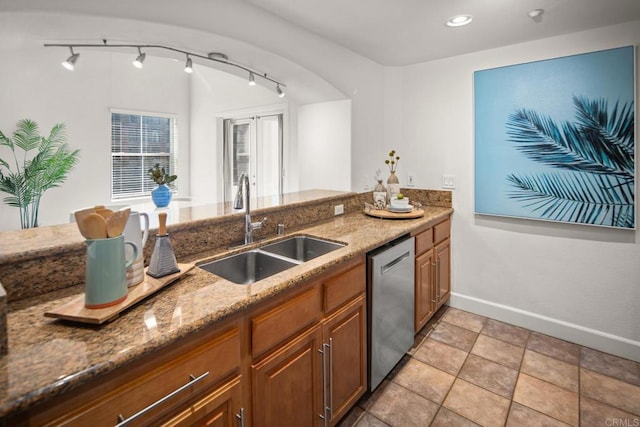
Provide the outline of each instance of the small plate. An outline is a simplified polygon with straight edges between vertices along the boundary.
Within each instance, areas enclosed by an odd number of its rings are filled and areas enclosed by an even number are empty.
[[[398,207],[388,206],[387,209],[388,211],[396,213],[404,213],[411,212],[413,208],[413,206],[402,207]]]

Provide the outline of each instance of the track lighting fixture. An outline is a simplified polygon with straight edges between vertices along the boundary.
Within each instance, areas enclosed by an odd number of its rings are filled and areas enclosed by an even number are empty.
[[[109,43],[103,39],[101,44],[95,43],[86,44],[88,43],[59,44],[45,43],[44,47],[64,47],[70,49],[71,55],[61,64],[66,68],[70,70],[74,70],[74,65],[78,58],[80,53],[74,53],[74,49],[83,48],[89,48],[94,49],[98,48],[121,49],[137,49],[138,55],[132,65],[142,69],[146,54],[149,50],[158,49],[169,51],[186,55],[186,61],[184,71],[188,73],[193,73],[193,65],[192,58],[195,57],[205,61],[201,62],[211,61],[221,64],[221,68],[227,67],[231,67],[239,69],[249,73],[249,85],[256,85],[256,77],[272,83],[276,85],[276,91],[279,97],[284,97],[285,93],[283,89],[286,85],[264,73],[259,72],[254,69],[232,61],[224,53],[214,52],[204,55],[164,45],[146,44],[119,44]]]
[[[75,63],[79,57],[79,53],[74,53],[73,48],[74,47],[69,46],[69,47],[71,54],[62,64],[65,68],[71,71],[73,71],[75,67]]]
[[[143,64],[146,57],[146,54],[142,52],[140,48],[138,48],[139,55],[137,57],[133,62],[133,64],[136,68],[141,69],[143,68]]]

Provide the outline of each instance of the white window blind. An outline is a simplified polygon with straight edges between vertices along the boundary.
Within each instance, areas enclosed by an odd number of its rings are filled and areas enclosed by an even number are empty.
[[[175,154],[177,147],[177,127],[175,118],[167,116],[156,116],[133,113],[112,111],[111,141],[112,171],[111,189],[112,199],[120,199],[147,196],[156,185],[148,176],[147,171],[157,163],[165,168],[168,174],[175,174],[177,169],[177,158]],[[176,191],[176,181],[174,181],[173,186]]]

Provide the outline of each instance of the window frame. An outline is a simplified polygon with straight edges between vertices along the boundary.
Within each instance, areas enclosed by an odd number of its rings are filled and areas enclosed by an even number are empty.
[[[110,197],[112,202],[117,202],[136,199],[150,198],[152,189],[144,192],[144,185],[140,186],[138,192],[134,193],[114,193],[114,158],[119,157],[168,157],[169,174],[177,174],[178,166],[178,116],[174,114],[143,111],[111,108],[109,111],[110,125]],[[125,152],[113,152],[114,140],[114,125],[113,118],[114,114],[128,115],[142,117],[169,119],[169,130],[170,134],[169,138],[170,152],[152,152],[144,153],[142,149],[143,145],[141,132],[137,135],[139,136],[138,145],[139,151],[135,153]],[[177,181],[174,181],[171,186],[172,193],[177,194],[178,190]],[[146,170],[149,165],[145,165],[143,169],[140,183],[143,183],[146,176]]]

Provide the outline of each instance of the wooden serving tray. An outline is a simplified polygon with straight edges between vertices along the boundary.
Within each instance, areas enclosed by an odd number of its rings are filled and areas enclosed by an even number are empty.
[[[414,208],[409,212],[405,212],[399,213],[393,212],[386,210],[373,209],[369,210],[365,209],[362,211],[366,214],[370,216],[386,219],[410,219],[419,218],[424,216],[424,210],[419,208]]]
[[[192,269],[196,265],[192,263],[190,264],[178,264],[179,272],[156,279],[147,275],[145,270],[145,279],[142,283],[128,288],[128,293],[127,297],[123,302],[109,307],[98,309],[89,309],[84,307],[84,293],[65,304],[44,313],[45,317],[50,317],[84,323],[95,324],[100,324],[111,321],[118,317],[120,313],[130,307],[159,290],[181,278]]]

